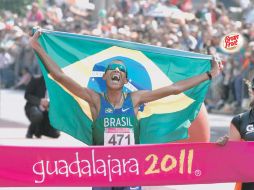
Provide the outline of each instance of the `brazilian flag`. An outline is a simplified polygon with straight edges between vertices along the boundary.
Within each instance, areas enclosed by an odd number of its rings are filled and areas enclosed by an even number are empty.
[[[111,39],[52,31],[42,30],[42,34],[39,40],[39,42],[51,58],[57,63],[64,73],[82,86],[92,89],[98,93],[106,91],[106,83],[102,80],[102,76],[107,65],[113,60],[122,60],[126,65],[128,72],[128,78],[129,82],[123,88],[123,92],[132,92],[138,90],[152,90],[169,85],[175,82],[186,79],[199,74],[204,73],[211,69],[211,56],[142,44]],[[186,138],[188,137],[188,128],[197,115],[204,100],[209,84],[209,80],[195,87],[178,95],[173,95],[142,105],[139,110],[138,116],[140,127],[140,143],[144,144],[151,143],[164,143]],[[88,103],[76,96],[52,79],[43,66],[40,59],[38,57],[48,90],[50,99],[50,108],[49,113],[51,124],[56,128],[69,134],[87,144],[92,146],[92,118]]]

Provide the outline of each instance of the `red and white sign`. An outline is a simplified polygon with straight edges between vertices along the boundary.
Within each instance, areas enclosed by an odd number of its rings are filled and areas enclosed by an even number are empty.
[[[242,48],[244,40],[242,35],[238,33],[232,33],[225,35],[222,39],[220,45],[221,49],[227,53],[234,53],[238,52]]]

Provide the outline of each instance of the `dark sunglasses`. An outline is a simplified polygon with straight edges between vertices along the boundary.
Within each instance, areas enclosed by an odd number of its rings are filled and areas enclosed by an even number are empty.
[[[117,68],[122,72],[127,73],[127,70],[125,66],[121,64],[119,64],[111,63],[113,64],[109,64],[106,69],[105,72],[109,70],[116,70]]]

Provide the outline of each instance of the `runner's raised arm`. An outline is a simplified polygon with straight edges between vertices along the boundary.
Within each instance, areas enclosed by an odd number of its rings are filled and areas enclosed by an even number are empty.
[[[77,96],[83,99],[89,103],[90,104],[92,104],[98,100],[99,96],[96,92],[87,88],[81,86],[72,79],[65,74],[61,69],[47,54],[41,46],[38,41],[39,38],[41,34],[41,30],[37,30],[34,35],[30,39],[30,44],[35,51],[41,59],[44,65],[48,71],[54,79],[65,87],[71,92]]]
[[[139,106],[141,104],[157,100],[164,97],[172,95],[176,95],[181,93],[205,81],[213,78],[217,75],[218,75],[221,69],[222,69],[222,65],[213,59],[212,63],[212,67],[211,71],[183,80],[178,82],[174,83],[171,85],[154,90],[150,91],[140,91],[134,92],[132,96],[133,98],[133,102],[135,106]]]

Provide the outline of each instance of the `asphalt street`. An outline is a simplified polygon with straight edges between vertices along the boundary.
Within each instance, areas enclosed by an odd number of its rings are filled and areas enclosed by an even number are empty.
[[[0,90],[0,145],[13,145],[36,146],[63,146],[65,147],[70,146],[74,147],[80,146],[84,146],[84,144],[68,135],[63,133],[61,134],[60,138],[56,139],[52,139],[45,137],[40,138],[42,139],[26,139],[25,136],[28,124],[28,121],[24,113],[24,107],[25,103],[24,96],[24,92],[15,90]],[[233,183],[219,183],[217,184],[208,184],[186,185],[165,186],[155,187],[145,187],[144,190],[215,190],[232,190],[234,185]],[[227,134],[229,124],[233,116],[223,115],[219,115],[209,114],[209,119],[211,127],[211,141],[215,141],[219,137]],[[0,188],[4,190],[19,189],[33,190],[48,189],[57,189],[61,190],[68,189],[75,189],[90,190],[90,187],[74,188],[65,188],[61,187],[57,188],[17,188],[9,187],[7,188]]]

